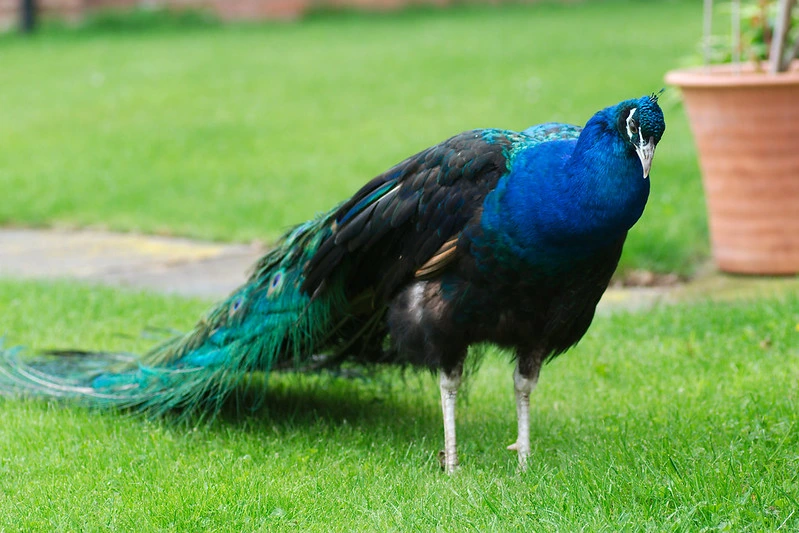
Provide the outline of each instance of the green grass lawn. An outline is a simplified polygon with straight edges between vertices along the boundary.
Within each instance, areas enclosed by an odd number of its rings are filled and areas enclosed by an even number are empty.
[[[29,40],[15,35],[0,37],[0,109],[0,187],[5,195],[0,207],[0,225],[98,226],[119,230],[176,234],[223,240],[272,240],[285,228],[333,206],[373,176],[409,155],[461,131],[478,127],[524,128],[534,123],[556,120],[583,124],[599,108],[661,89],[664,73],[693,52],[701,30],[701,5],[693,1],[617,1],[420,10],[398,15],[324,15],[294,24],[271,24],[256,26],[179,25],[152,30],[111,32],[107,24],[81,31],[47,31]],[[679,100],[670,90],[663,98],[668,128],[656,155],[652,175],[653,190],[646,214],[630,236],[622,266],[689,273],[707,254],[704,206],[692,142]]]
[[[328,375],[272,375],[263,408],[247,415],[185,425],[44,402],[0,398],[0,531],[612,531],[796,531],[799,527],[799,296],[724,304],[704,303],[599,317],[580,345],[545,368],[532,405],[532,461],[527,473],[516,473],[515,457],[504,448],[516,438],[511,365],[506,354],[490,351],[460,400],[458,425],[462,470],[452,478],[440,473],[436,456],[443,443],[436,380],[429,374],[386,370],[349,379]],[[114,33],[107,22],[80,31],[50,29],[31,39],[0,35],[0,189],[0,225],[89,226],[227,240],[267,240],[351,194],[367,179],[410,154],[462,130],[488,126],[518,129],[550,119],[581,123],[601,107],[660,89],[664,72],[692,53],[701,29],[700,2],[615,1],[421,10],[395,15],[319,15],[299,23],[225,27],[212,24],[167,24],[146,31],[135,21]],[[149,327],[188,329],[210,302],[78,285],[0,280],[0,332],[6,345],[37,349],[74,347],[141,352],[154,343]],[[691,137],[678,98],[670,91],[662,98],[668,128],[654,161],[650,206],[629,239],[622,266],[689,273],[708,255],[704,207]]]
[[[515,418],[511,380],[512,366],[505,355],[490,351],[458,406],[462,470],[452,478],[439,472],[436,455],[443,441],[435,380],[430,375],[387,371],[353,380],[328,376],[274,376],[263,409],[244,418],[224,417],[210,424],[180,425],[41,402],[0,399],[0,531],[433,531],[795,531],[799,526],[799,437],[796,414],[799,402],[799,298],[661,308],[645,313],[601,316],[578,347],[545,367],[532,407],[532,460],[528,473],[516,474],[514,456],[503,448],[514,439]],[[109,349],[144,349],[151,341],[137,337],[148,325],[186,329],[206,306],[204,302],[55,283],[5,282],[0,288],[0,331],[10,332],[5,342],[40,348],[69,345]]]

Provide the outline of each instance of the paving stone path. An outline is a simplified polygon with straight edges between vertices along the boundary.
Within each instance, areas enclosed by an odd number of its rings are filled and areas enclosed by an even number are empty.
[[[215,298],[225,295],[245,280],[250,267],[265,250],[259,246],[200,242],[179,238],[114,233],[99,231],[77,231],[18,229],[0,230],[0,276],[35,279],[68,278],[116,286],[124,286],[192,296]]]
[[[223,297],[245,280],[251,266],[265,251],[264,247],[253,245],[209,243],[179,238],[82,230],[77,231],[27,229],[0,229],[0,276],[34,279],[70,278],[87,282],[152,290],[211,299]],[[670,287],[610,288],[600,304],[600,313],[621,309],[634,310],[650,308],[658,303],[713,298],[730,299],[755,297],[761,295],[791,292],[799,294],[799,277],[771,278],[728,276],[707,269],[689,283]]]

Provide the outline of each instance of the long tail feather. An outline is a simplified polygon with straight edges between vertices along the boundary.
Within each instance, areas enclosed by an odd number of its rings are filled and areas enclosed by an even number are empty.
[[[177,408],[186,414],[199,410],[213,414],[221,407],[224,401],[250,372],[268,372],[276,367],[296,367],[309,364],[313,355],[340,342],[337,333],[349,320],[348,304],[341,284],[328,284],[323,293],[312,297],[301,290],[304,266],[329,230],[329,214],[294,228],[281,239],[277,247],[261,259],[247,282],[217,306],[187,334],[167,341],[141,357],[125,354],[67,352],[46,354],[24,359],[19,348],[4,349],[0,344],[0,394],[77,399],[98,407],[134,408],[157,416]]]

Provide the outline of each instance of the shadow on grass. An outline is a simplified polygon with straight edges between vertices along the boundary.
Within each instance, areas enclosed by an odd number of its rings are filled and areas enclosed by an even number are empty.
[[[163,417],[164,422],[177,428],[190,428],[204,425],[256,432],[266,430],[294,431],[322,426],[329,429],[347,426],[362,428],[380,428],[396,437],[398,442],[424,434],[437,435],[441,423],[438,402],[438,389],[427,371],[395,368],[375,371],[365,370],[344,375],[325,372],[309,374],[285,373],[272,374],[266,384],[263,374],[252,376],[230,395],[214,417],[203,411],[185,415],[178,410]],[[141,417],[134,411],[127,411],[120,416]]]

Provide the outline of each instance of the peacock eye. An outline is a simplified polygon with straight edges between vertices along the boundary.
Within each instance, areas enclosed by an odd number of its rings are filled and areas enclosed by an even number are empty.
[[[634,137],[638,134],[639,130],[638,122],[634,117],[637,108],[631,108],[626,118],[625,124],[627,133],[630,140],[632,141]]]
[[[233,317],[242,306],[244,302],[244,297],[237,297],[231,304],[228,314],[228,318]]]
[[[267,296],[272,296],[275,292],[281,288],[282,284],[282,279],[283,277],[281,271],[275,273],[269,283],[267,290]]]

